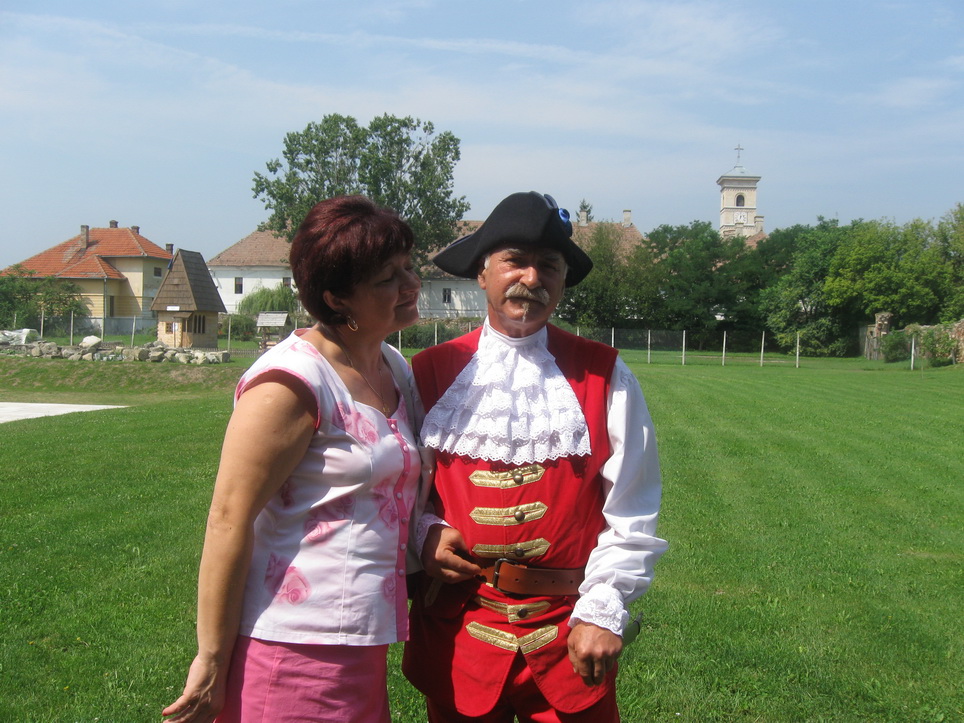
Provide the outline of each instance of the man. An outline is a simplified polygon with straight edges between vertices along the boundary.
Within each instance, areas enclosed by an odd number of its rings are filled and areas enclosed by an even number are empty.
[[[430,721],[553,721],[599,723],[619,720],[615,695],[616,660],[622,650],[628,603],[645,592],[666,542],[654,536],[660,497],[660,476],[652,423],[636,379],[611,347],[576,337],[547,323],[567,287],[576,285],[591,271],[592,261],[573,242],[568,213],[548,197],[534,192],[513,194],[500,203],[477,231],[455,242],[435,256],[436,265],[455,276],[477,279],[487,298],[488,315],[483,328],[418,354],[412,364],[427,413],[421,437],[436,453],[434,513],[421,521],[423,574],[416,585],[403,669],[413,684],[426,695]]]

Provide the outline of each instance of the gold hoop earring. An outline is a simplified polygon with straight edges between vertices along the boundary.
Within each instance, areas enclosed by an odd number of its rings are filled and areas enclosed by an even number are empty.
[[[354,332],[357,332],[359,328],[357,323],[350,315],[346,315],[346,324],[349,329]]]

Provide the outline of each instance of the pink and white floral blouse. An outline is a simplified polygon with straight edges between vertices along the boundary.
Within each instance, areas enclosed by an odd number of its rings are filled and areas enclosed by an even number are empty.
[[[253,556],[245,591],[240,633],[257,639],[292,643],[366,645],[384,644],[407,639],[406,556],[413,505],[416,499],[421,462],[403,393],[397,410],[387,419],[378,410],[354,401],[337,373],[313,345],[299,338],[306,330],[298,330],[258,359],[238,383],[236,401],[255,378],[269,370],[282,370],[303,383],[315,394],[318,410],[315,433],[303,460],[256,519]],[[395,349],[383,343],[383,355],[401,356]],[[410,371],[405,379],[396,379],[396,384],[413,385]]]

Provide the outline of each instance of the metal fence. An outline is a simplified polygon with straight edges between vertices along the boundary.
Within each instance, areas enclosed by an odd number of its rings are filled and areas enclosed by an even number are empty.
[[[581,337],[590,339],[618,348],[627,359],[637,362],[656,364],[714,364],[718,365],[737,364],[799,364],[799,352],[786,353],[766,348],[773,341],[762,333],[755,343],[749,343],[745,335],[736,341],[723,332],[716,335],[700,334],[697,338],[681,330],[629,329],[619,328],[590,328],[560,324],[563,328]],[[482,322],[477,319],[455,320],[424,320],[388,338],[388,343],[405,350],[420,350],[457,337],[478,327]]]

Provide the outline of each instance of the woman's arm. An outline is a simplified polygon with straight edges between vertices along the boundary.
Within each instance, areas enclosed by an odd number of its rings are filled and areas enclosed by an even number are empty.
[[[316,402],[308,389],[285,374],[268,372],[238,400],[226,432],[206,530],[199,575],[197,638],[199,651],[190,668],[183,694],[162,712],[173,723],[213,720],[223,705],[228,668],[239,625],[244,587],[252,552],[254,519],[302,460],[315,429]]]

